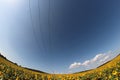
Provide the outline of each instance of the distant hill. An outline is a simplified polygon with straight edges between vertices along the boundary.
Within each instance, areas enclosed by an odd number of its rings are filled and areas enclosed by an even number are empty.
[[[0,53],[0,62],[2,62],[14,68],[14,67],[17,68],[24,69],[29,71],[29,70],[34,72],[41,73],[48,74],[48,73],[41,71],[29,68],[25,67],[22,67],[16,63],[13,62],[9,60]]]

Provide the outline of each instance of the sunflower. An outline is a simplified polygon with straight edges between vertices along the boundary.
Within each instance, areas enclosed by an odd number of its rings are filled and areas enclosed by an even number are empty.
[[[114,70],[112,73],[113,75],[117,75],[118,72]]]

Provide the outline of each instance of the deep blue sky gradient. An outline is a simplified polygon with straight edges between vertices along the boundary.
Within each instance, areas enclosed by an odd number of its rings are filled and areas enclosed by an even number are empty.
[[[0,3],[0,13],[1,11],[0,16],[0,32],[2,38],[3,36],[3,39],[0,44],[1,44],[0,48],[5,52],[8,52],[5,54],[10,54],[11,52],[11,58],[15,57],[16,56],[12,55],[13,50],[15,53],[13,54],[18,54],[22,62],[18,61],[21,65],[26,66],[37,69],[49,72],[55,71],[59,72],[63,72],[67,71],[70,64],[77,61],[82,62],[88,59],[94,58],[93,57],[97,54],[106,52],[110,50],[114,50],[118,48],[120,48],[120,15],[120,0],[50,0],[50,4],[48,0],[40,0],[39,7],[38,9],[38,1],[36,0],[31,0],[31,6],[32,18],[33,18],[31,23],[29,4],[29,0],[21,0],[21,5],[20,3],[18,8],[18,6],[12,6],[7,4],[1,5],[3,3]],[[5,42],[6,38],[8,40]],[[34,26],[31,25],[33,24]]]

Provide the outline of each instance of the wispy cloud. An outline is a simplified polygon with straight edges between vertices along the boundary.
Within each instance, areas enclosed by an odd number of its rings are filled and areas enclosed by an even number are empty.
[[[77,62],[75,62],[69,66],[69,69],[76,68],[80,67],[81,65],[81,63]]]
[[[83,63],[79,62],[75,62],[70,65],[69,67],[70,71],[72,69],[81,68],[79,67],[84,67],[85,70],[92,69],[97,67],[101,65],[114,58],[117,54],[118,53],[110,51],[106,53],[101,53],[96,55],[96,56],[89,60],[84,61]]]

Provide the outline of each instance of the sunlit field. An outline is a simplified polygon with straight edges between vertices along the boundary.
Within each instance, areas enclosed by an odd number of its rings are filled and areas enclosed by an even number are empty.
[[[117,56],[117,57],[101,66],[95,69],[90,70],[82,72],[75,73],[71,74],[53,74],[47,73],[40,71],[35,70],[26,68],[20,66],[15,63],[12,62],[8,60],[3,56],[1,54],[0,59],[0,80],[120,80],[120,55]]]

